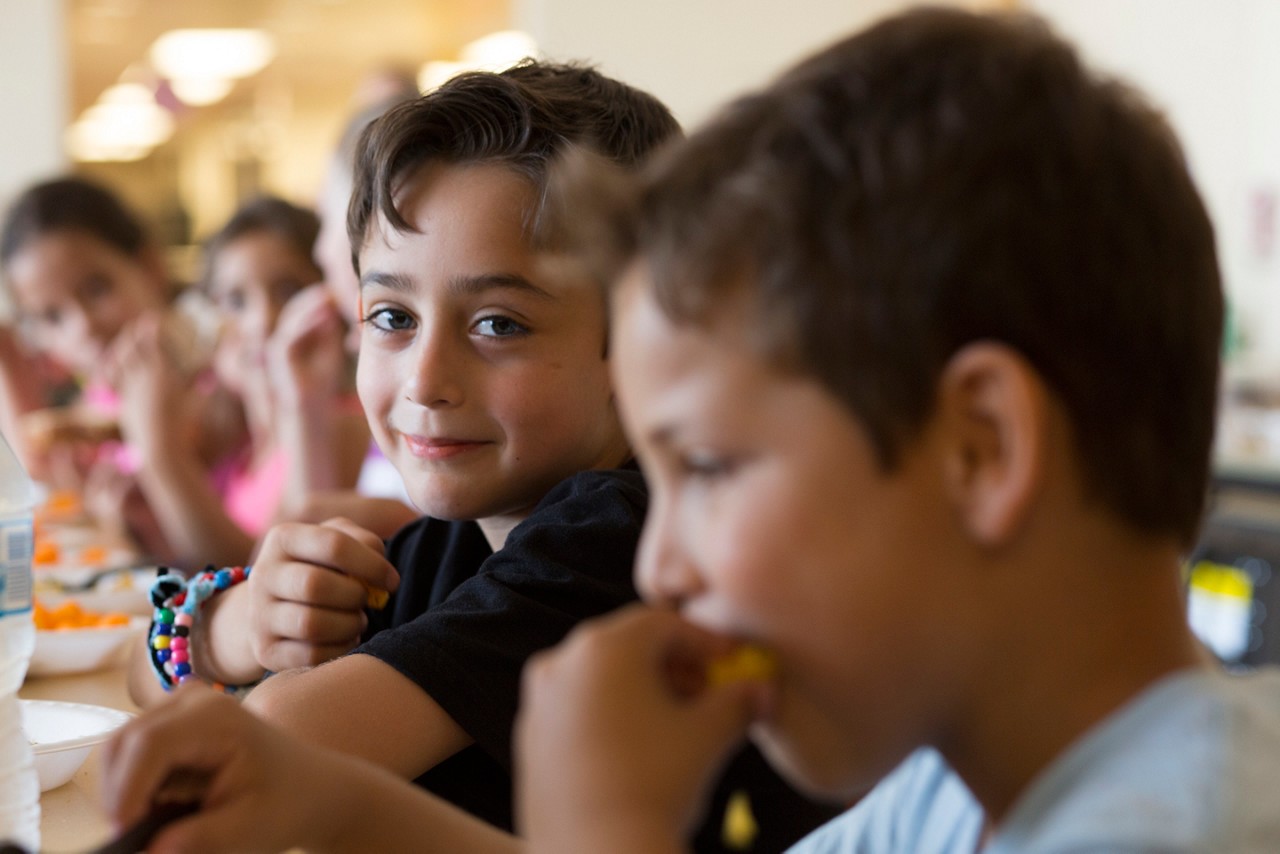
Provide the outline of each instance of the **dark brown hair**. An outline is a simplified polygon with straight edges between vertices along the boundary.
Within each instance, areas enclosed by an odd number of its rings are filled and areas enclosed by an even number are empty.
[[[679,134],[679,126],[669,111],[657,98],[583,66],[528,61],[500,73],[473,72],[459,75],[432,92],[393,108],[365,128],[357,149],[353,190],[348,215],[348,230],[355,263],[376,213],[398,230],[414,230],[394,205],[402,181],[429,160],[455,164],[498,163],[529,179],[542,199],[549,164],[572,145],[585,146],[623,167],[635,167],[662,142]],[[531,236],[540,210],[527,212]]]
[[[97,184],[78,177],[65,177],[33,185],[23,192],[11,205],[0,228],[0,265],[7,266],[13,257],[30,241],[53,232],[77,231],[89,234],[131,257],[139,255],[148,245],[148,238],[140,220],[114,193]]]
[[[210,280],[220,251],[237,239],[246,235],[264,232],[277,236],[304,258],[311,260],[320,225],[317,215],[313,211],[293,205],[285,200],[274,196],[261,196],[244,203],[218,232],[206,241],[204,249],[205,267],[203,281],[206,286]]]
[[[1021,351],[1059,397],[1071,417],[1086,490],[1135,529],[1192,543],[1203,508],[1214,422],[1223,304],[1212,228],[1171,129],[1131,89],[1085,72],[1073,50],[1032,17],[983,17],[953,10],[918,10],[888,20],[811,58],[761,93],[737,101],[708,126],[656,162],[617,221],[615,260],[643,259],[649,267],[657,300],[675,321],[710,326],[728,299],[745,298],[761,352],[777,365],[817,378],[849,407],[868,432],[886,469],[932,415],[937,380],[948,359],[969,341],[996,340]]]

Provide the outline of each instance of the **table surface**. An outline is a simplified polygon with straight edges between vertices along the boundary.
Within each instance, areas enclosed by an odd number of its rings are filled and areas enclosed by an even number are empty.
[[[41,846],[43,850],[61,852],[86,850],[101,844],[112,836],[111,825],[101,811],[99,788],[100,774],[99,757],[101,746],[94,748],[86,762],[67,784],[43,793],[41,797]],[[65,675],[28,678],[19,692],[22,699],[55,700],[104,706],[136,713],[139,709],[128,696],[126,668],[117,667],[86,674]]]

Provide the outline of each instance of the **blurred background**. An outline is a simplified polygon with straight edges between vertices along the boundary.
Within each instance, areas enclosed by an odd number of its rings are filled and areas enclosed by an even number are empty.
[[[695,125],[729,97],[759,84],[813,50],[889,14],[917,4],[903,0],[329,0],[0,0],[0,107],[0,205],[34,181],[70,171],[106,182],[146,217],[166,249],[175,278],[190,281],[202,240],[219,227],[244,198],[269,192],[309,207],[317,202],[330,155],[349,116],[398,85],[429,89],[462,68],[501,68],[526,55],[588,62],[665,100],[686,126]],[[1192,623],[1228,661],[1280,660],[1280,628],[1262,630],[1267,613],[1280,613],[1280,582],[1271,583],[1280,551],[1280,55],[1280,3],[1273,0],[952,0],[952,6],[1037,12],[1077,45],[1094,68],[1123,77],[1144,90],[1175,127],[1215,222],[1229,305],[1214,491],[1203,540],[1189,563]],[[0,297],[0,322],[9,309]]]
[[[695,124],[730,96],[764,81],[802,55],[875,19],[914,4],[905,0],[646,0],[201,0],[0,0],[0,69],[6,114],[0,120],[0,205],[33,181],[68,170],[94,177],[120,191],[145,216],[168,249],[176,277],[188,277],[199,245],[248,196],[267,191],[307,206],[314,203],[339,132],[354,109],[406,79],[428,89],[461,67],[500,67],[526,54],[587,61],[664,99],[686,125]],[[1280,108],[1280,3],[1267,0],[967,0],[958,6],[1036,11],[1077,44],[1096,67],[1131,79],[1165,110],[1184,141],[1190,163],[1214,216],[1231,306],[1227,350],[1232,409],[1220,442],[1224,459],[1280,460],[1280,317]]]

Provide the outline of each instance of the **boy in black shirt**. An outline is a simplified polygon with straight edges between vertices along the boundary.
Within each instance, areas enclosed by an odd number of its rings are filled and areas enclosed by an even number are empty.
[[[539,226],[547,164],[570,143],[589,145],[628,168],[678,129],[657,100],[587,69],[528,63],[500,74],[465,74],[429,95],[394,109],[370,126],[361,140],[348,225],[361,283],[362,334],[357,386],[376,441],[403,475],[410,496],[427,517],[400,532],[385,552],[379,538],[342,519],[321,525],[280,525],[267,536],[249,581],[214,599],[196,626],[191,663],[201,677],[238,685],[277,672],[245,701],[248,708],[308,740],[368,759],[419,782],[500,827],[510,827],[510,736],[524,660],[556,642],[577,623],[635,599],[630,570],[648,498],[614,411],[608,371],[605,306],[597,289],[544,263],[554,254]],[[739,788],[770,814],[757,813],[760,850],[781,847],[832,813],[794,796],[779,797],[780,783],[754,754],[745,754],[718,796],[722,807]],[[395,590],[389,609],[369,616],[364,606],[368,589]],[[720,809],[698,836],[703,851],[720,847]]]

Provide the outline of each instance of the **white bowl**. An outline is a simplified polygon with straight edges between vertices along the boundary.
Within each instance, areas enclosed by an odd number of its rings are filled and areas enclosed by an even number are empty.
[[[34,651],[27,671],[29,676],[42,676],[89,672],[125,662],[132,645],[141,644],[149,626],[149,619],[134,616],[127,625],[70,629],[37,630]]]
[[[120,612],[132,615],[150,616],[153,610],[149,597],[150,586],[157,576],[154,568],[138,568],[110,575],[88,589],[65,592],[61,589],[59,582],[73,583],[84,579],[56,578],[47,574],[34,579],[34,596],[51,610],[69,599],[73,599],[86,609],[98,612]]]
[[[41,792],[64,785],[83,764],[94,746],[107,740],[113,732],[132,717],[129,713],[101,706],[56,701],[20,700],[24,729],[33,749]]]

